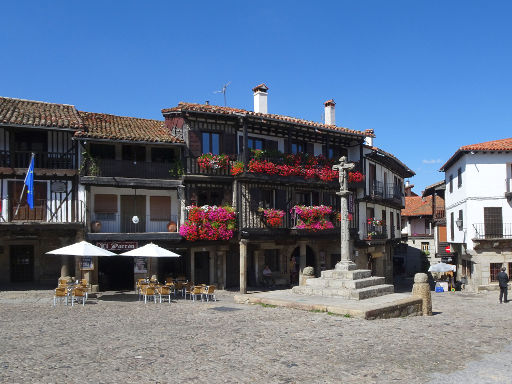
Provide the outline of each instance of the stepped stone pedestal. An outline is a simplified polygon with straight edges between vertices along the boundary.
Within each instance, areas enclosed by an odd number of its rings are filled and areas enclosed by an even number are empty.
[[[357,269],[356,265],[352,262],[342,262],[337,264],[334,270],[321,271],[321,277],[317,278],[311,278],[306,281],[306,285],[293,287],[292,292],[296,294],[324,296],[331,297],[339,296],[348,299],[360,300],[384,295],[394,293],[394,286],[390,284],[385,284],[385,277],[372,277],[370,270]]]

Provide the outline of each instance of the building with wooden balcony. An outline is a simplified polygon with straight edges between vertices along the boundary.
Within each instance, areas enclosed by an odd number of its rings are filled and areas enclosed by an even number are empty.
[[[237,212],[237,230],[229,240],[212,242],[201,238],[185,242],[189,251],[188,272],[192,280],[228,287],[240,287],[242,292],[249,286],[260,286],[262,269],[268,264],[273,272],[275,280],[283,284],[296,283],[305,266],[313,266],[318,275],[321,270],[333,268],[339,258],[339,198],[335,195],[339,188],[338,176],[328,172],[341,155],[358,164],[355,170],[363,177],[350,183],[352,194],[349,205],[354,260],[362,268],[371,267],[376,274],[392,279],[391,247],[400,240],[400,210],[403,206],[403,179],[415,174],[394,156],[372,145],[374,130],[358,131],[336,126],[334,119],[334,100],[325,102],[326,123],[320,123],[269,113],[267,109],[268,88],[263,84],[253,88],[255,111],[204,104],[180,103],[175,107],[162,110],[168,130],[181,132],[186,145],[183,155],[186,166],[183,181],[184,188],[184,206],[229,205]],[[332,210],[324,219],[329,222],[328,228],[312,229],[311,223],[305,224],[296,210],[296,206],[312,208],[323,206]],[[280,214],[280,220],[270,225],[268,214]],[[186,225],[187,215],[183,208],[181,225]]]
[[[84,188],[87,207],[86,224],[86,240],[115,252],[139,247],[150,242],[155,242],[168,249],[175,249],[181,238],[178,232],[180,213],[180,189],[182,182],[183,170],[181,156],[183,141],[168,130],[162,121],[79,111],[84,127],[75,134],[74,141],[80,144],[81,153],[80,182]],[[132,259],[124,257],[98,258],[98,267],[88,277],[93,284],[99,283],[99,289],[133,289],[134,280],[145,276],[135,274]],[[153,260],[151,269],[165,275],[172,273],[183,273],[180,259],[160,261]]]
[[[0,199],[1,203],[0,222],[0,284],[54,284],[63,266],[64,274],[73,269],[73,260],[45,256],[44,252],[72,243],[83,238],[83,225],[85,213],[83,194],[78,181],[78,146],[72,139],[73,135],[83,127],[80,117],[74,106],[10,98],[0,97]],[[26,190],[22,197],[24,181],[33,153],[34,155],[34,209],[28,209]]]
[[[497,274],[504,265],[509,275],[512,271],[512,198],[509,187],[512,174],[512,138],[487,142],[463,146],[459,148],[441,168],[445,175],[446,189],[445,193],[447,236],[452,252],[459,256],[454,261],[457,266],[457,278],[467,282],[467,286],[474,290],[487,289],[497,289]]]
[[[441,213],[444,212],[444,199],[440,196],[425,195],[425,191],[423,192],[424,196],[419,196],[411,190],[415,186],[406,182],[405,191],[405,207],[401,212],[401,228],[402,242],[401,246],[395,248],[394,262],[395,266],[395,274],[405,274],[413,277],[415,273],[426,272],[430,264],[435,264],[441,261],[447,262],[448,260],[442,258],[446,254],[438,251],[441,246],[446,246],[446,238],[443,243],[435,240],[442,234],[442,230],[438,226]],[[446,230],[443,235],[446,236]]]

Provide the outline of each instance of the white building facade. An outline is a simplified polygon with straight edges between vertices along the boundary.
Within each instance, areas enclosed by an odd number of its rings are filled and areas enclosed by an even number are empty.
[[[445,174],[446,190],[445,195],[446,211],[447,238],[457,263],[457,279],[467,280],[467,286],[476,291],[484,289],[497,289],[497,274],[504,265],[510,277],[512,270],[512,196],[510,188],[510,182],[512,175],[512,138],[461,147],[447,162],[441,169]]]

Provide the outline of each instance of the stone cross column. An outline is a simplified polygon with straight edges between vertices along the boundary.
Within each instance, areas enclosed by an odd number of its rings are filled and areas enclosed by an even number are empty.
[[[340,223],[341,229],[341,242],[340,246],[341,256],[341,260],[336,265],[335,270],[352,270],[356,269],[355,263],[351,260],[350,251],[350,239],[348,213],[348,197],[351,193],[348,189],[348,171],[354,168],[356,164],[347,162],[347,158],[343,156],[339,159],[340,163],[333,166],[333,170],[337,170],[339,173],[340,190],[337,194],[341,200],[341,219]]]

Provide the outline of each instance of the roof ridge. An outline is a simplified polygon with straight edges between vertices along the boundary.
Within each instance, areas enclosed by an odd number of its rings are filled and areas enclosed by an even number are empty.
[[[373,132],[362,131],[349,128],[332,124],[327,124],[311,120],[307,120],[302,118],[295,117],[282,114],[264,113],[247,110],[242,108],[222,106],[207,104],[194,103],[179,101],[177,107],[165,108],[161,112],[169,112],[173,109],[182,106],[192,106],[203,107],[209,109],[219,108],[223,110],[241,113],[245,112],[253,116],[257,116],[273,118],[276,116],[282,118],[295,120],[300,123],[300,122],[333,128],[344,130],[357,134],[364,136],[367,136],[369,133],[374,136]]]
[[[132,119],[136,119],[150,121],[158,122],[163,123],[166,121],[164,120],[150,119],[146,118],[129,116],[119,115],[112,114],[106,113],[92,112],[86,111],[82,111],[78,110],[79,115],[81,113],[97,115],[103,115],[117,117]]]
[[[34,100],[17,98],[2,96],[0,96],[0,98],[5,99],[22,101],[26,101],[35,103],[48,104],[55,105],[59,105],[73,107],[76,109],[75,105],[70,104],[58,103],[42,101],[38,100]]]
[[[463,150],[464,150],[463,148],[479,145],[501,142],[509,140],[512,140],[512,137],[508,138],[504,138],[495,140],[491,140],[478,143],[469,144],[462,146],[458,149]]]

